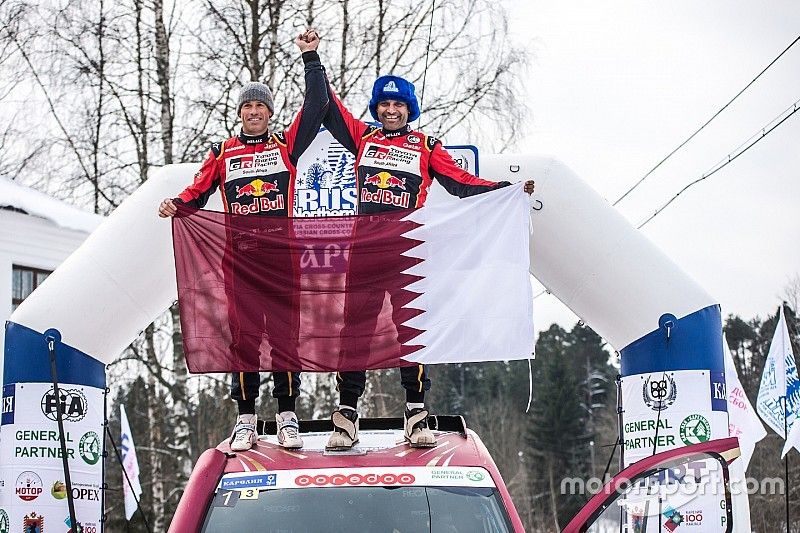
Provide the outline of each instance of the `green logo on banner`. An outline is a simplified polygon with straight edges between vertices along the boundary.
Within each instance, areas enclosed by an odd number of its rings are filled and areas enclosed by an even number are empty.
[[[78,449],[81,457],[88,465],[95,465],[99,460],[101,454],[100,449],[100,442],[97,434],[93,431],[89,431],[81,437]]]
[[[0,533],[10,533],[10,529],[9,518],[5,510],[0,509]]]
[[[479,471],[468,471],[466,474],[467,479],[477,482],[482,481],[485,477],[483,473]]]
[[[693,414],[685,418],[682,422],[679,429],[679,434],[681,439],[686,445],[690,445],[708,441],[711,435],[711,430],[710,425],[706,418],[698,414]]]

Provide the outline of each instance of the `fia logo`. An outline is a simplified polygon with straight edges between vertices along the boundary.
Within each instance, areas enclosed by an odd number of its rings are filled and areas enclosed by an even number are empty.
[[[669,374],[664,374],[662,380],[652,380],[650,375],[644,382],[642,392],[644,403],[654,411],[661,411],[666,409],[674,403],[677,395],[677,388],[673,378]]]
[[[81,420],[86,416],[88,405],[87,399],[81,390],[60,388],[59,390],[60,402],[63,418],[66,421],[76,422]],[[41,399],[41,409],[44,415],[49,419],[55,421],[57,420],[57,405],[54,390],[52,387]]]

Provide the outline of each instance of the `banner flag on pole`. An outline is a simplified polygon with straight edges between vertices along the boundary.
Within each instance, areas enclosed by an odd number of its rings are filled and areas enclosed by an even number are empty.
[[[783,311],[782,305],[779,312],[779,318],[769,350],[761,380],[757,402],[757,412],[766,423],[781,437],[786,438],[784,430],[784,420],[786,416],[786,427],[791,431],[800,406],[800,383]],[[780,399],[785,396],[787,401],[785,409]]]
[[[121,442],[120,446],[123,466],[128,479],[127,481],[124,475],[122,480],[123,488],[126,520],[130,520],[137,509],[137,504],[136,499],[140,499],[142,491],[139,478],[139,467],[134,444],[124,405],[120,403]],[[130,479],[130,485],[127,483]]]
[[[266,371],[329,371],[374,369],[432,363],[527,359],[533,351],[532,293],[529,270],[529,202],[520,184],[441,205],[369,215],[313,218],[286,218],[236,215],[180,207],[172,222],[181,322],[187,365],[191,372]]]
[[[745,392],[740,380],[724,332],[723,335],[723,347],[725,359],[725,377],[728,394],[729,435],[738,438],[745,472],[748,466],[757,442],[763,439],[767,433],[761,421],[754,410]]]

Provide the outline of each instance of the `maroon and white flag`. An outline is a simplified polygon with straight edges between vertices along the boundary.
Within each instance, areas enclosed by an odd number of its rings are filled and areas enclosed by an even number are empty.
[[[521,359],[531,357],[534,341],[529,263],[529,210],[527,198],[520,184],[439,206],[371,215],[322,218],[286,218],[243,216],[181,207],[172,224],[181,321],[187,364],[190,372],[267,371],[330,371],[387,368],[416,364]]]

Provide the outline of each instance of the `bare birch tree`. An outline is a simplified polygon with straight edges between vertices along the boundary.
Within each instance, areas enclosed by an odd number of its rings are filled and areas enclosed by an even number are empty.
[[[12,114],[0,115],[0,146],[15,153],[0,164],[0,175],[20,176],[20,170],[31,170],[25,183],[36,183],[35,173],[57,177],[42,187],[100,213],[108,213],[162,165],[199,159],[207,152],[209,143],[238,132],[235,104],[240,84],[253,79],[267,82],[274,91],[277,112],[272,122],[276,129],[289,122],[302,100],[303,73],[292,39],[309,24],[318,28],[326,43],[322,53],[336,91],[364,117],[369,88],[375,76],[392,72],[414,80],[424,101],[425,127],[438,135],[466,125],[481,113],[492,112],[503,118],[498,131],[514,132],[521,109],[507,93],[525,60],[505,44],[503,10],[487,0],[440,0],[422,4],[409,0],[340,0],[336,2],[269,0],[235,0],[223,3],[200,0],[169,2],[162,0],[42,0],[0,0],[0,10],[4,23],[0,31],[0,101],[39,106],[41,121],[15,129]],[[146,476],[144,497],[153,530],[164,530],[196,455],[226,434],[234,405],[227,400],[227,384],[215,377],[191,378],[186,371],[176,308],[149,327],[120,359],[121,374],[111,373],[123,388],[130,385],[129,376],[141,376],[141,410],[130,413],[131,425],[147,434],[150,445],[140,456]],[[314,416],[326,415],[335,396],[329,376],[308,376],[298,410]],[[369,386],[376,395],[374,409],[384,415],[395,411],[396,376],[392,375],[385,389],[380,381]],[[121,503],[108,493],[109,508],[121,513]],[[460,72],[447,79],[446,71]]]

